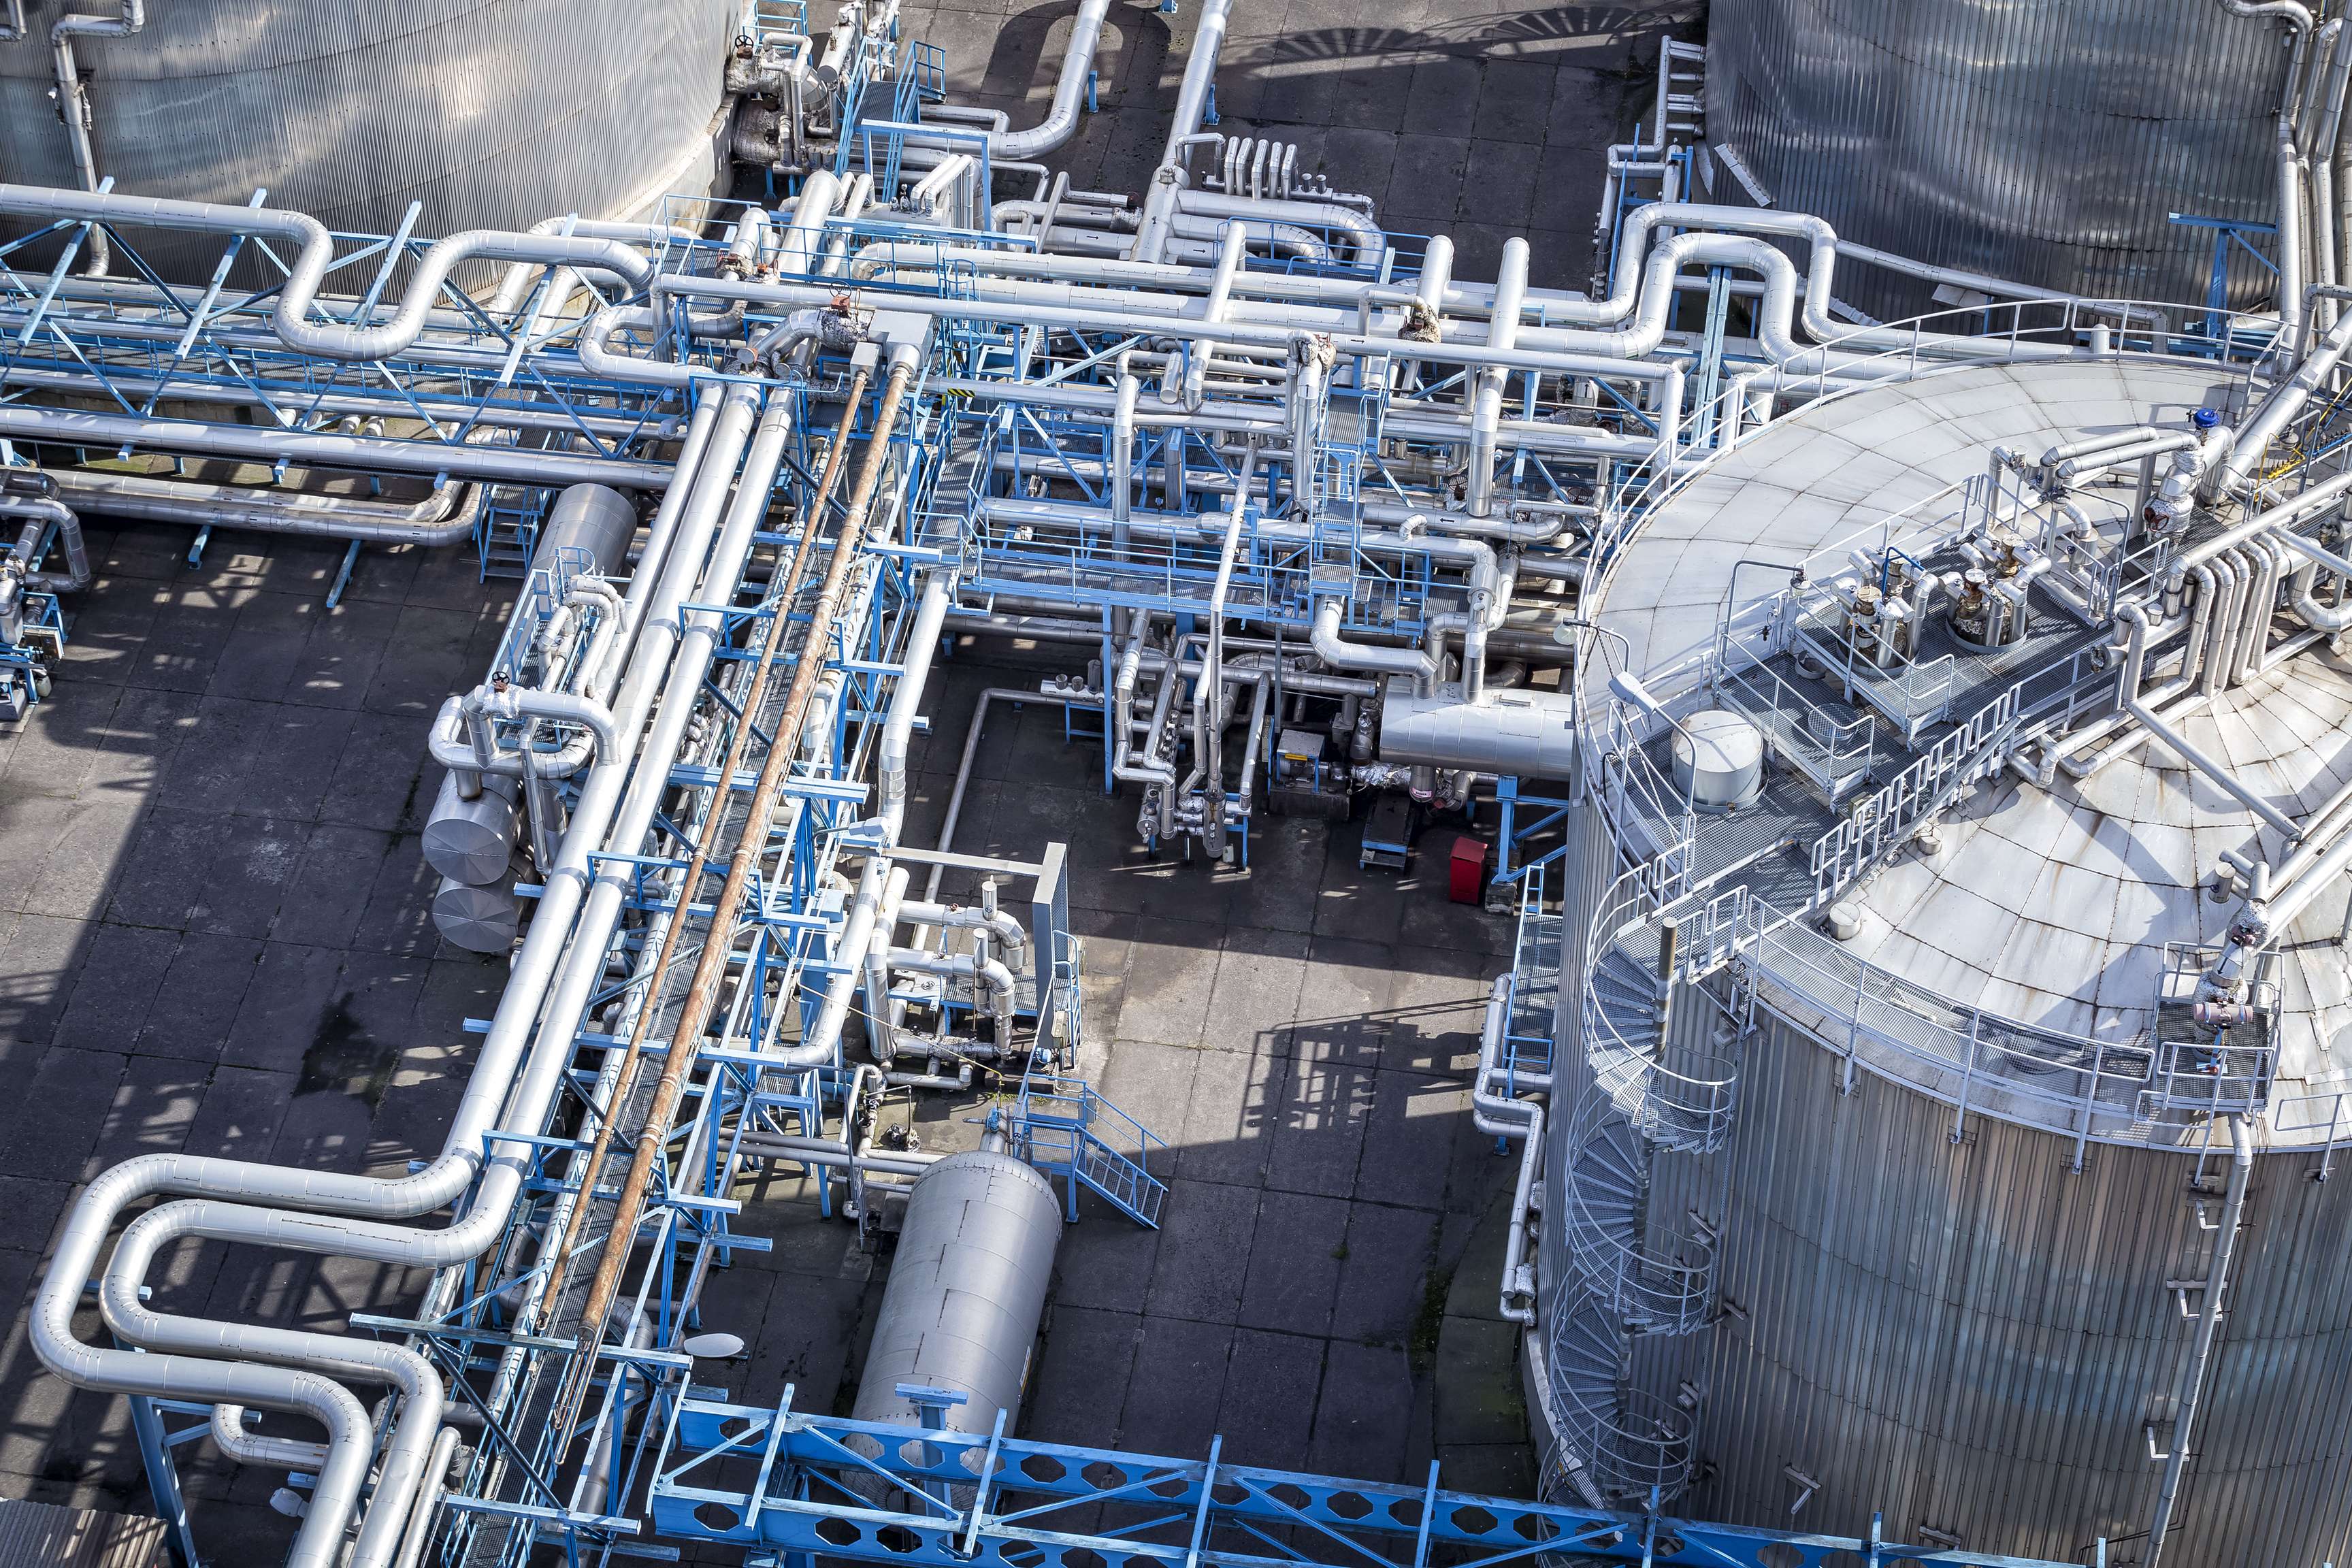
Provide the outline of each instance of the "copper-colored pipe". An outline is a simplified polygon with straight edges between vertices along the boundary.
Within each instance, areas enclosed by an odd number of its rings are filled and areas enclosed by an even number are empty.
[[[601,1118],[587,1160],[581,1194],[572,1206],[555,1257],[546,1300],[560,1301],[590,1208],[597,1173],[608,1154],[614,1129],[614,1117],[631,1092],[662,982],[671,964],[684,918],[724,824],[726,813],[715,805],[694,848],[679,886],[678,916],[668,922],[614,1082],[614,1099]],[[866,387],[869,374],[861,366],[854,374],[841,430],[829,445],[823,471],[781,591],[772,596],[774,611],[742,704],[747,721],[737,725],[718,776],[723,780],[733,778],[753,727],[747,717],[757,713],[790,622],[789,609],[801,586],[818,526],[832,498],[856,411]]]
[[[891,366],[864,461],[859,469],[786,698],[720,891],[654,1094],[643,1121],[575,1340],[586,1353],[573,1362],[566,1390],[554,1405],[560,1433],[575,1422],[639,1221],[650,1177],[712,1011],[733,945],[733,927],[766,844],[768,822],[798,746],[850,569],[857,559],[889,449],[889,439],[916,365],[911,356],[899,356]],[[805,555],[823,520],[820,509],[803,530],[797,557]],[[727,788],[732,774],[721,772],[721,789]]]

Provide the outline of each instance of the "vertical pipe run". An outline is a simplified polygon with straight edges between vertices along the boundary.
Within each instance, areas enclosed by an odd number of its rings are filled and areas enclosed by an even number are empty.
[[[2252,1162],[2252,1139],[2244,1115],[2231,1115],[2231,1162],[2222,1212],[2190,1350],[2182,1372],[2170,1448],[2150,1526],[2148,1553],[2144,1568],[2159,1568],[2185,1470],[2197,1415],[2217,1332]]]
[[[1471,454],[1467,479],[1467,510],[1475,518],[1492,515],[1492,488],[1502,405],[1509,374],[1496,366],[1478,371],[1473,414]],[[1524,237],[1514,237],[1505,244],[1491,313],[1487,344],[1493,349],[1507,352],[1516,347],[1528,279],[1529,247]]]
[[[789,610],[798,590],[821,510],[813,510],[803,525],[802,537],[780,592],[772,596],[772,615],[743,700],[743,720],[736,724],[719,769],[717,799],[678,883],[677,910],[667,923],[656,958],[646,973],[648,994],[640,1004],[605,1106],[615,1111],[624,1101],[634,1078],[679,935],[710,855],[725,827],[730,784],[739,767],[792,618]],[[772,477],[780,466],[793,412],[793,397],[780,393],[770,399],[733,504],[758,518],[765,513]],[[550,1272],[550,1299],[560,1300],[591,1205],[584,1200],[604,1162],[615,1131],[615,1118],[610,1114],[601,1117],[583,1167],[582,1199],[572,1203]]]

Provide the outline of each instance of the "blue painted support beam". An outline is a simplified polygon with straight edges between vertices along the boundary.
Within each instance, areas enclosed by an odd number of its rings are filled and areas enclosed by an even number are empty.
[[[1216,1448],[1208,1459],[1179,1459],[969,1433],[863,1422],[793,1412],[786,1401],[774,1410],[688,1397],[678,1402],[650,1486],[650,1525],[659,1536],[927,1568],[1073,1568],[1103,1561],[1136,1568],[1263,1568],[1279,1549],[1284,1562],[1336,1568],[1415,1568],[1434,1559],[1476,1568],[1573,1558],[1715,1568],[1819,1568],[1844,1561],[1956,1568],[2056,1568],[2030,1559],[1801,1532],[1754,1529],[1442,1490],[1433,1469],[1425,1486],[1377,1483],[1223,1463]]]

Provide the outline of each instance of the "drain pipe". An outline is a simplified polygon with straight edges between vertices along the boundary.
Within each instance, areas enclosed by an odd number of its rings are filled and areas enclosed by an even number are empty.
[[[95,113],[79,68],[73,41],[78,37],[119,37],[135,35],[143,26],[143,0],[121,0],[120,14],[111,18],[82,15],[63,16],[54,25],[50,34],[58,110],[66,126],[71,154],[84,191],[98,193],[101,184],[89,133]],[[89,229],[89,256],[84,270],[90,277],[105,277],[110,266],[110,248],[103,223],[93,223]],[[17,36],[22,36],[22,13],[12,18]]]
[[[2283,814],[2239,778],[2223,763],[2195,746],[2183,734],[2137,698],[2126,698],[2126,707],[2134,718],[2267,826],[2281,833],[2290,844],[2303,837],[2303,826]]]
[[[1538,1083],[1534,1075],[1506,1075],[1501,1061],[1512,976],[1505,973],[1493,981],[1485,1014],[1479,1058],[1473,1082],[1474,1125],[1487,1135],[1521,1140],[1522,1147],[1502,1271],[1498,1313],[1505,1320],[1528,1328],[1534,1327],[1537,1288],[1534,1266],[1526,1259],[1529,1212],[1533,1204],[1536,1169],[1542,1153],[1544,1113],[1539,1106],[1507,1092],[1496,1093],[1493,1085],[1508,1078],[1525,1079],[1530,1087],[1548,1091],[1550,1079],[1545,1075]]]
[[[2174,1430],[2148,1536],[2149,1547],[2145,1568],[2159,1568],[2186,1468],[2194,1426],[2220,1321],[2252,1163],[2252,1139],[2244,1115],[2231,1115],[2231,1161],[2222,1213],[2204,1287],[2197,1326],[2176,1396]]]

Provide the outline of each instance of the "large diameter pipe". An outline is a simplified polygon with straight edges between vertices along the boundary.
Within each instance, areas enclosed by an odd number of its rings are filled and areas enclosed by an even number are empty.
[[[50,38],[58,113],[66,125],[70,153],[84,190],[95,193],[100,189],[100,178],[89,131],[93,115],[88,89],[77,62],[74,41],[77,37],[127,37],[138,33],[143,26],[143,0],[121,0],[120,12],[113,17],[77,14],[63,16],[52,26]],[[103,226],[90,228],[90,250],[86,270],[92,277],[106,275],[110,266],[110,250]],[[20,14],[15,17],[14,37],[23,34],[23,21]]]
[[[0,438],[110,450],[120,447],[232,458],[268,464],[284,460],[295,466],[430,475],[551,488],[591,481],[625,489],[662,489],[673,481],[670,465],[498,445],[371,437],[0,404]]]
[[[1060,148],[1076,131],[1079,111],[1110,0],[1082,0],[1066,43],[1050,110],[1036,126],[1019,132],[993,131],[987,132],[990,154],[996,161],[1034,159]]]
[[[2217,482],[2224,489],[2235,489],[2251,477],[2266,451],[2333,372],[2352,345],[2352,315],[2347,315],[2328,330],[2286,381],[2281,384],[2248,420],[2219,468]]]
[[[896,1391],[904,1384],[965,1394],[965,1401],[940,1413],[949,1430],[988,1433],[1002,1415],[1008,1432],[1018,1412],[1063,1222],[1053,1187],[1043,1174],[1008,1154],[982,1151],[953,1154],[931,1165],[914,1184],[853,1413],[853,1420],[919,1426],[923,1411]]]
[[[51,495],[0,491],[0,518],[21,519],[20,529],[12,547],[27,590],[50,594],[80,592],[89,584],[92,573],[79,517],[71,508]],[[31,563],[39,549],[43,535],[53,526],[57,529],[59,545],[66,554],[67,569],[63,572],[32,570]]]
[[[158,479],[142,475],[70,468],[57,470],[59,490],[79,506],[107,516],[270,533],[337,539],[381,545],[434,547],[472,537],[487,501],[487,487],[479,483],[451,483],[415,503],[388,502],[360,498]]]
[[[801,540],[778,591],[771,595],[771,616],[740,708],[745,721],[736,723],[716,776],[730,781],[738,772],[784,643],[825,496],[802,522]],[[745,482],[738,486],[733,508],[755,529],[767,512],[772,479],[780,468],[791,426],[792,398],[780,396],[771,400],[747,462]],[[667,922],[657,954],[646,972],[648,986],[656,993],[666,978],[712,851],[717,847],[728,819],[723,794],[709,816],[677,883],[677,909]],[[631,1085],[657,1008],[657,994],[640,1000],[625,1048],[611,1079],[623,1091]],[[551,1275],[560,1294],[591,1205],[573,1202],[552,1255]],[[614,1117],[601,1114],[583,1166],[591,1180],[601,1171],[617,1129]],[[845,418],[845,431],[855,416],[854,405]],[[608,1094],[603,1103],[618,1104],[619,1096]]]
[[[1472,436],[1467,480],[1467,510],[1473,517],[1484,519],[1492,516],[1494,468],[1507,373],[1489,367],[1478,372],[1473,399]],[[1505,243],[1489,332],[1490,346],[1506,352],[1516,347],[1528,280],[1529,248],[1525,238],[1515,237]]]
[[[75,1337],[74,1314],[117,1215],[131,1205],[159,1194],[210,1194],[234,1202],[193,1204],[185,1234],[203,1235],[215,1210],[222,1233],[243,1236],[253,1205],[278,1205],[268,1228],[269,1244],[304,1252],[353,1256],[409,1267],[439,1268],[478,1256],[502,1230],[536,1152],[502,1143],[461,1219],[436,1231],[388,1223],[430,1213],[462,1197],[486,1165],[484,1142],[515,1092],[514,1125],[539,1125],[575,1051],[568,1024],[534,1047],[535,1026],[551,979],[572,982],[575,993],[548,1016],[571,1019],[604,969],[604,938],[583,942],[562,977],[555,973],[573,942],[575,915],[622,787],[623,762],[600,758],[584,784],[562,850],[437,1157],[420,1172],[387,1178],[179,1154],[147,1154],[111,1168],[87,1187],[68,1215],[35,1302],[27,1339],[45,1367],[79,1386],[111,1392],[270,1407],[310,1414],[328,1426],[329,1452],[290,1561],[308,1568],[332,1568],[367,1466],[370,1427],[358,1401],[331,1379],[309,1372],[93,1347]],[[699,574],[715,514],[749,431],[751,394],[731,392],[726,410],[698,410],[688,444],[699,477],[715,472],[715,482],[681,486],[665,500],[628,600],[641,606],[648,628],[670,627]],[[652,657],[636,665],[616,704],[624,733],[636,733],[666,684],[698,690],[703,667],[671,674],[667,658]],[[658,802],[648,788],[640,816],[613,836],[634,848]],[[710,566],[732,586],[740,561],[720,549]],[[625,889],[614,887],[604,916],[616,918]]]

